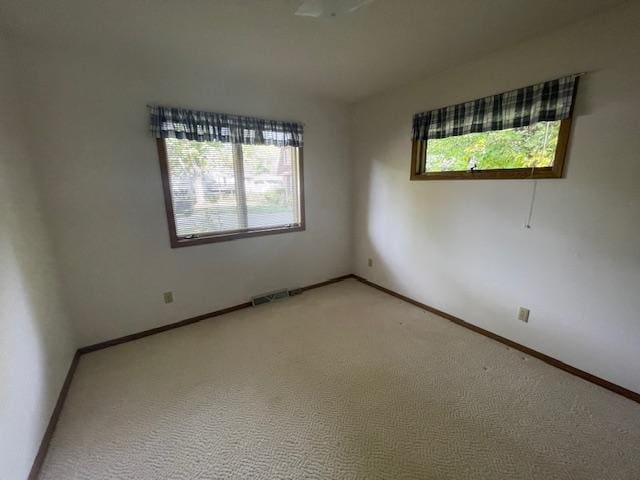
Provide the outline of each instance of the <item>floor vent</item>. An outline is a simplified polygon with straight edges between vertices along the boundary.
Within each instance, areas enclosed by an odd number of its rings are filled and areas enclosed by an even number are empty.
[[[252,305],[256,306],[272,302],[281,299],[289,297],[291,293],[286,289],[276,291],[259,295],[252,298]]]

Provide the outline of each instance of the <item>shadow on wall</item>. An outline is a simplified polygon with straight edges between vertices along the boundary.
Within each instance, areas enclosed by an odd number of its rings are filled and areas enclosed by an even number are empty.
[[[368,163],[366,171],[362,172],[363,190],[367,192],[362,231],[366,231],[365,250],[361,255],[371,257],[374,263],[373,268],[367,268],[365,262],[358,270],[365,272],[365,276],[402,292],[412,293],[416,291],[414,282],[421,279],[411,277],[424,269],[412,263],[413,268],[405,268],[404,264],[409,258],[413,262],[423,263],[423,268],[428,268],[428,260],[431,255],[437,254],[438,244],[446,244],[449,231],[456,226],[450,220],[454,218],[459,206],[457,203],[440,204],[438,195],[423,195],[424,204],[412,204],[410,200],[416,196],[398,195],[399,191],[421,188],[426,189],[423,182],[410,182],[409,177],[409,165],[410,145],[407,141],[406,162],[399,162],[402,168],[378,157],[372,158]],[[413,239],[425,237],[424,246],[428,244],[431,251],[423,251],[418,255],[412,255],[411,250],[414,246]],[[425,231],[425,223],[438,225],[437,229]]]
[[[532,197],[531,180],[410,182],[409,177],[410,152],[409,125],[402,120],[386,129],[378,118],[398,118],[401,108],[384,104],[362,107],[355,117],[364,124],[356,132],[355,148],[358,175],[355,237],[356,272],[381,285],[442,310],[632,390],[637,390],[638,374],[633,361],[638,335],[638,298],[632,286],[638,283],[637,233],[638,229],[638,162],[630,161],[637,153],[633,101],[632,81],[637,77],[637,66],[626,64],[588,74],[580,83],[564,179],[538,181],[532,229],[523,229]],[[514,320],[519,305],[531,308],[536,320],[526,327]],[[367,267],[367,257],[374,259],[373,268]]]
[[[0,309],[2,313],[0,320],[0,375],[2,387],[0,394],[0,426],[0,478],[26,478],[39,446],[72,358],[75,345],[59,289],[59,281],[55,268],[41,206],[34,183],[31,165],[19,149],[9,150],[9,140],[1,154],[0,175]],[[9,131],[7,140],[13,139]]]
[[[511,287],[499,271],[503,267],[506,278],[521,275],[516,265],[502,264],[500,248],[488,249],[496,239],[475,227],[488,218],[499,223],[504,212],[492,209],[491,205],[500,205],[506,195],[514,193],[518,201],[507,207],[510,221],[504,228],[514,237],[528,236],[526,241],[532,242],[530,232],[522,230],[522,224],[518,223],[520,210],[524,221],[531,184],[520,181],[505,184],[499,189],[487,182],[411,182],[408,171],[410,150],[408,141],[406,149],[396,145],[396,150],[405,152],[406,156],[395,162],[383,157],[372,157],[362,172],[363,189],[367,194],[362,229],[366,235],[358,269],[370,280],[455,315],[462,315],[462,311],[444,307],[439,300],[455,294],[457,305],[482,305],[486,318],[500,318],[505,315],[503,304],[486,300],[501,298]],[[489,196],[488,206],[481,204],[469,204],[466,200],[457,198],[454,192],[461,188]],[[373,267],[366,267],[367,256],[373,260]],[[463,283],[458,272],[467,272]],[[483,285],[480,291],[472,287],[479,283]]]

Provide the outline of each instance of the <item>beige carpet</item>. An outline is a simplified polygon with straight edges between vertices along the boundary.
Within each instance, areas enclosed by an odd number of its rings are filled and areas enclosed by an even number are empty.
[[[249,309],[83,356],[73,382],[40,477],[44,479],[487,479],[640,479],[640,405],[586,382],[362,284],[349,279],[270,305]]]

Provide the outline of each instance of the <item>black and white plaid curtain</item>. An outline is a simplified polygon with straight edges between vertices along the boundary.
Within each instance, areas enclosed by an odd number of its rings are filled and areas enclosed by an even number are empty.
[[[527,126],[536,122],[561,120],[569,117],[573,103],[577,76],[573,75],[464,103],[446,107],[414,115],[412,140],[416,141],[457,136],[477,132],[482,132]]]
[[[200,141],[218,141],[228,143],[235,143],[301,147],[303,143],[303,125],[299,123],[277,121],[233,115],[190,110],[186,109],[160,106],[150,106],[150,118],[151,130],[156,138],[173,138]]]

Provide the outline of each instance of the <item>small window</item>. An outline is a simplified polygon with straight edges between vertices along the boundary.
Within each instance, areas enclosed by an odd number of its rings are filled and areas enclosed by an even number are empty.
[[[208,135],[200,140],[181,138],[161,138],[157,139],[165,194],[165,200],[172,246],[177,247],[254,236],[304,230],[302,167],[302,146],[289,145],[289,141],[263,141],[265,132],[258,132],[256,141],[255,132],[234,134],[221,130],[221,135]]]
[[[572,76],[470,102],[419,114],[414,117],[414,127],[411,180],[462,179],[557,178],[562,176],[565,155],[568,143],[576,82],[576,77]]]

